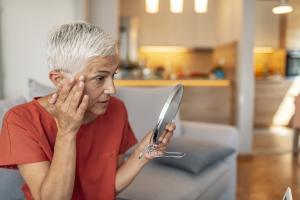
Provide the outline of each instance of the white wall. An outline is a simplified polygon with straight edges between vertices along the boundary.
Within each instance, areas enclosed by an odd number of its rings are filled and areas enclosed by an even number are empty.
[[[237,104],[235,105],[236,109],[236,125],[240,133],[240,152],[244,154],[251,153],[252,149],[253,120],[254,104],[254,84],[253,61],[253,52],[255,32],[255,14],[256,8],[254,0],[233,0],[224,0],[219,0],[218,16],[218,39],[217,43],[220,45],[234,41],[238,41],[238,57],[236,73],[236,94]]]
[[[90,12],[90,22],[96,25],[101,27],[104,31],[110,34],[113,38],[117,40],[119,31],[118,29],[119,25],[119,0],[89,0],[90,6],[89,8]]]
[[[248,154],[252,152],[253,126],[254,100],[254,85],[253,60],[253,52],[255,36],[255,1],[243,0],[239,0],[241,4],[240,3],[242,13],[241,17],[239,41],[238,46],[238,61],[236,77],[237,93],[237,101],[236,110],[237,122],[237,126],[240,132],[240,152],[244,154]]]
[[[1,0],[1,36],[2,46],[1,44],[2,58],[3,76],[0,78],[3,79],[4,85],[4,97],[11,98],[27,93],[27,78],[33,78],[44,83],[51,83],[48,80],[48,68],[46,64],[45,48],[47,36],[50,29],[56,25],[80,19],[81,17],[81,13],[77,13],[80,8],[78,8],[79,0],[28,0],[24,1],[16,0]]]

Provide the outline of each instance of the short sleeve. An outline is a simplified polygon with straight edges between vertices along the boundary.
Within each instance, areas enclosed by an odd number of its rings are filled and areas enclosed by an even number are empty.
[[[120,147],[119,154],[123,154],[129,149],[137,143],[137,140],[133,132],[129,122],[128,120],[126,108],[125,111],[126,115],[125,122],[123,129],[123,132],[122,139]]]
[[[28,124],[31,121],[26,121],[26,119],[23,119],[15,113],[10,110],[4,117],[2,129],[0,135],[0,166],[11,167],[15,168],[19,164],[38,162],[48,160],[39,143],[38,139],[33,132]]]

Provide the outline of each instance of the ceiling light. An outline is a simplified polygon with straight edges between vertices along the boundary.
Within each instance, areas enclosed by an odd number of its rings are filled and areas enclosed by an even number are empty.
[[[172,13],[182,13],[183,11],[183,0],[170,0],[170,9]]]
[[[275,14],[284,14],[292,12],[293,10],[292,6],[289,4],[287,0],[280,0],[280,4],[272,9],[272,12]]]
[[[195,12],[199,13],[203,13],[207,12],[207,8],[208,0],[195,0],[194,3],[195,3],[195,7],[193,8],[195,8]]]
[[[157,13],[159,10],[159,0],[146,0],[146,12],[151,13]]]

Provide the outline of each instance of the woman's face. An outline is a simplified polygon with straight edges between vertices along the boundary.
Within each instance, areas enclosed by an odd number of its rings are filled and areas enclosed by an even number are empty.
[[[89,103],[86,114],[90,114],[98,116],[99,115],[104,114],[108,106],[111,95],[115,94],[116,90],[114,84],[114,76],[116,72],[118,65],[118,59],[117,54],[113,56],[101,57],[96,57],[89,60],[86,65],[84,69],[75,76],[78,77],[83,74],[85,84],[84,88],[84,93],[89,96]]]

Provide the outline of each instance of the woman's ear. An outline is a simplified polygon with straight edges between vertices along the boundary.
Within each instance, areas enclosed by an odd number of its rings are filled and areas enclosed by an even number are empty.
[[[64,77],[63,72],[55,71],[51,71],[49,74],[49,78],[53,84],[54,84],[57,89],[59,89],[60,85],[63,83]]]

